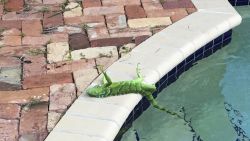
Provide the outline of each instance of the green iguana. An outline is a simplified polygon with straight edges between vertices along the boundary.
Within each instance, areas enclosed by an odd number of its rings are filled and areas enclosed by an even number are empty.
[[[92,97],[102,97],[115,96],[127,94],[132,93],[138,93],[147,98],[147,99],[153,106],[154,107],[165,112],[169,114],[174,115],[180,118],[182,118],[180,115],[175,112],[173,112],[162,107],[158,105],[158,104],[152,95],[156,90],[156,89],[155,85],[154,85],[143,83],[143,79],[140,75],[138,65],[137,66],[136,70],[137,76],[137,78],[133,80],[128,81],[112,82],[109,76],[101,69],[102,72],[104,76],[103,83],[104,84],[93,86],[95,87],[89,88],[87,90],[87,94]]]

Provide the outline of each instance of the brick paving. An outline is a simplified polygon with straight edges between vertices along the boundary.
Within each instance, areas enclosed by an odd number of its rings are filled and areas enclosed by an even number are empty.
[[[61,117],[80,94],[99,74],[98,66],[101,65],[106,68],[121,57],[125,55],[134,48],[154,34],[192,13],[196,10],[191,0],[66,0],[1,0],[0,3],[0,104],[0,141],[43,141]]]

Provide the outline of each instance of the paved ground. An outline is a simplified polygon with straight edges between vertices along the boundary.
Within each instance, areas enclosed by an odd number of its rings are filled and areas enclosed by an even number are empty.
[[[130,51],[139,44],[154,34],[171,24],[196,11],[190,0],[85,0],[79,1],[70,0],[68,1],[62,0],[0,0],[0,85],[0,141],[42,141],[53,128],[56,123],[67,109],[82,91],[98,76],[99,71],[97,66],[100,65],[107,67],[122,56]]]

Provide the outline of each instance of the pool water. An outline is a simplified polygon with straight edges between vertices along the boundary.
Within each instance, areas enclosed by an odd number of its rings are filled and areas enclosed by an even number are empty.
[[[180,106],[185,106],[185,119],[191,121],[191,124],[186,124],[183,120],[175,118],[155,109],[151,107],[142,114],[139,118],[134,121],[132,126],[123,136],[121,140],[124,141],[250,141],[250,6],[245,6],[236,8],[243,18],[242,24],[233,30],[233,40],[228,46],[218,51],[211,56],[198,62],[198,63],[189,70],[181,75],[178,80],[166,88],[158,95],[157,100],[161,105],[166,107],[171,110],[178,111]]]

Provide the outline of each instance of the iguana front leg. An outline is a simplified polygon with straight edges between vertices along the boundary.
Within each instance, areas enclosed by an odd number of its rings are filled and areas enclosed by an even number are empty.
[[[154,107],[171,115],[176,116],[177,116],[177,117],[182,119],[182,117],[177,113],[169,110],[163,107],[159,106],[157,102],[154,98],[150,92],[145,92],[144,96],[147,98],[147,99],[153,106]]]

